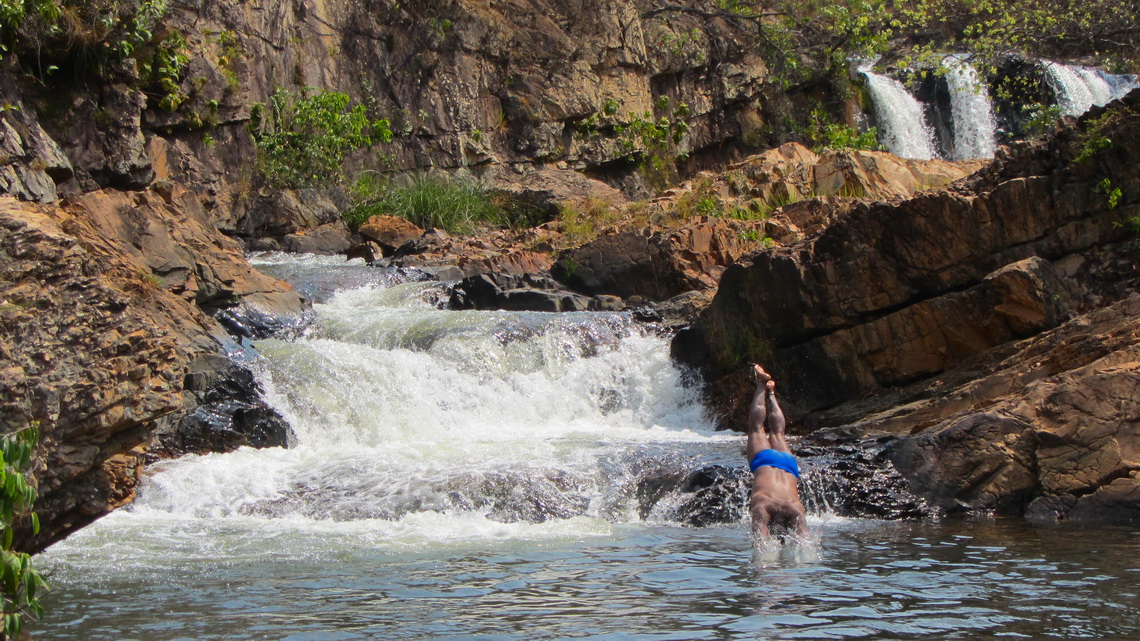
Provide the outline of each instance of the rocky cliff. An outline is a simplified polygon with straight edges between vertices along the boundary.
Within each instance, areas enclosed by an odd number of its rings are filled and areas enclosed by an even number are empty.
[[[892,447],[891,460],[917,490],[943,507],[1067,518],[1135,519],[1140,495],[1137,399],[1135,308],[1138,302],[1137,240],[1140,205],[1140,91],[1122,103],[1090,114],[1041,143],[1018,145],[1004,152],[993,165],[948,189],[905,200],[861,203],[836,215],[836,221],[818,234],[788,247],[754,253],[727,268],[711,306],[675,343],[678,356],[705,368],[711,396],[726,416],[739,417],[746,383],[741,373],[748,360],[765,361],[776,375],[801,430],[821,429],[860,435],[886,432],[903,436]]]
[[[148,449],[155,450],[155,434],[174,432],[216,398],[207,398],[220,381],[240,376],[222,355],[242,349],[209,311],[227,319],[242,319],[246,328],[257,326],[257,319],[296,323],[304,313],[304,302],[288,285],[262,275],[247,264],[237,243],[212,229],[196,197],[183,189],[164,192],[94,191],[65,204],[33,204],[0,197],[0,426],[7,432],[37,421],[42,431],[38,466],[40,535],[20,542],[23,548],[37,550],[131,500]],[[256,404],[256,397],[240,399],[236,393],[229,401]],[[194,450],[178,442],[173,450]]]
[[[350,168],[394,172],[431,169],[471,172],[509,188],[529,173],[572,169],[603,178],[632,194],[647,195],[646,179],[629,158],[631,148],[645,146],[633,128],[621,129],[631,119],[683,121],[687,132],[670,152],[688,154],[693,166],[785,140],[795,128],[787,105],[799,95],[771,82],[752,35],[741,24],[674,11],[649,11],[651,2],[568,0],[416,3],[336,0],[262,1],[212,0],[198,3],[173,2],[156,33],[180,37],[177,53],[187,56],[179,74],[159,89],[133,64],[103,70],[104,79],[89,76],[76,83],[74,68],[29,78],[11,55],[0,73],[0,99],[12,108],[3,112],[6,157],[0,161],[0,190],[35,201],[102,188],[139,189],[159,180],[191,186],[220,230],[241,238],[280,237],[337,219],[338,194],[261,195],[251,164],[255,151],[247,128],[254,105],[268,102],[278,88],[300,93],[305,87],[347,93],[373,117],[390,119],[394,140],[349,159]]]

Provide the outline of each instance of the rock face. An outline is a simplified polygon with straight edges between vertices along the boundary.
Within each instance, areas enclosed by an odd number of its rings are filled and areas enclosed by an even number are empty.
[[[974,177],[949,190],[893,202],[856,204],[820,233],[800,243],[750,255],[727,269],[716,297],[692,329],[679,335],[674,345],[677,355],[706,369],[712,402],[728,416],[742,416],[743,364],[754,359],[768,363],[783,387],[786,406],[802,428],[855,424],[862,430],[908,434],[894,446],[890,458],[917,491],[940,507],[1065,517],[1125,520],[1135,518],[1140,480],[1135,399],[1137,334],[1132,317],[1140,289],[1135,260],[1136,230],[1128,220],[1140,204],[1140,91],[1121,104],[1089,116],[1044,143],[1017,147]]]
[[[606,235],[581,247],[564,252],[554,266],[553,275],[575,290],[592,295],[605,294],[626,298],[640,296],[659,301],[696,289],[715,289],[724,269],[755,244],[742,235],[745,225],[736,221],[703,217],[674,230],[654,232],[628,231]]]
[[[39,536],[20,540],[21,548],[38,550],[132,499],[147,446],[157,429],[174,430],[196,409],[196,399],[184,395],[190,371],[208,371],[201,360],[237,346],[206,310],[253,310],[264,317],[288,320],[304,313],[304,303],[288,285],[258,273],[245,262],[236,243],[209,229],[194,196],[182,189],[161,193],[93,192],[65,206],[23,204],[9,198],[0,199],[0,353],[0,429],[7,432],[37,421],[41,427],[38,513],[43,527]]]
[[[250,3],[238,0],[172,4],[161,28],[185,35],[188,63],[178,80],[176,109],[168,110],[132,69],[116,69],[114,82],[56,83],[36,92],[38,105],[24,98],[16,76],[0,73],[0,97],[17,109],[1,113],[0,191],[46,202],[66,193],[105,188],[138,189],[166,180],[194,186],[219,230],[245,239],[280,238],[335,220],[328,206],[344,194],[313,193],[257,194],[249,160],[255,156],[247,125],[253,105],[268,103],[277,89],[315,88],[346,93],[392,123],[393,142],[347,160],[350,169],[471,171],[492,185],[549,211],[572,199],[617,196],[615,189],[576,173],[584,171],[639,190],[628,145],[638,143],[615,128],[634,114],[673,117],[673,108],[685,102],[688,131],[677,152],[720,157],[744,139],[755,145],[786,132],[781,114],[767,112],[789,100],[767,100],[766,65],[753,51],[750,23],[703,19],[683,11],[652,12],[633,0],[510,0],[413,3],[338,0]],[[611,113],[612,123],[591,128],[589,118]],[[53,117],[36,122],[37,109]]]

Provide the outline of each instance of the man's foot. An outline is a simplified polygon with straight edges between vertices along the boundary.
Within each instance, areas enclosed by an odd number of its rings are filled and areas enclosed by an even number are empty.
[[[758,364],[753,364],[753,375],[758,387],[763,384],[769,394],[774,394],[775,382],[769,374]]]

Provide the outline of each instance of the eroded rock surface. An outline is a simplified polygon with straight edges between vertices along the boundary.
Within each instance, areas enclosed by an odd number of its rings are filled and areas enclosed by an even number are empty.
[[[131,500],[149,441],[159,427],[175,428],[197,405],[184,394],[192,361],[237,346],[206,310],[254,309],[270,318],[291,319],[303,314],[304,304],[291,287],[257,272],[245,262],[236,242],[203,225],[204,216],[188,191],[162,195],[152,192],[93,192],[65,206],[24,204],[9,198],[0,199],[0,346],[0,426],[7,432],[37,421],[42,429],[38,475],[40,498],[35,507],[43,527],[39,536],[22,540],[23,548],[37,550]]]

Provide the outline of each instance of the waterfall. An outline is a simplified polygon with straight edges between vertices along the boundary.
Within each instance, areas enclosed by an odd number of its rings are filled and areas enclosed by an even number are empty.
[[[670,360],[667,339],[622,314],[444,311],[431,304],[440,284],[386,282],[340,291],[315,306],[317,323],[298,339],[258,341],[257,373],[268,400],[294,427],[296,445],[290,449],[242,450],[228,454],[186,458],[155,464],[130,513],[135,519],[169,521],[253,523],[256,528],[298,527],[311,532],[338,521],[370,536],[416,541],[480,537],[588,536],[613,524],[648,520],[683,521],[694,494],[684,488],[691,474],[742,467],[740,435],[714,432],[693,390],[684,386],[682,373]],[[726,501],[738,509],[746,503],[743,485],[735,480],[726,487],[741,494]]]
[[[961,160],[993,157],[997,147],[996,132],[997,125],[991,101],[986,88],[978,78],[976,70],[961,54],[946,57],[945,64],[948,70],[946,77],[950,92],[953,135],[950,155],[953,160]]]
[[[936,158],[933,129],[926,123],[922,104],[912,96],[900,82],[891,78],[874,73],[864,67],[860,71],[865,76],[874,106],[876,119],[880,135],[880,140],[890,152],[900,157],[926,160]]]
[[[1055,91],[1058,103],[1064,115],[1079,116],[1095,106],[1103,106],[1115,99],[1119,99],[1132,90],[1140,86],[1135,75],[1123,74],[1108,74],[1103,71],[1087,67],[1051,62],[1045,62],[1047,81]]]

